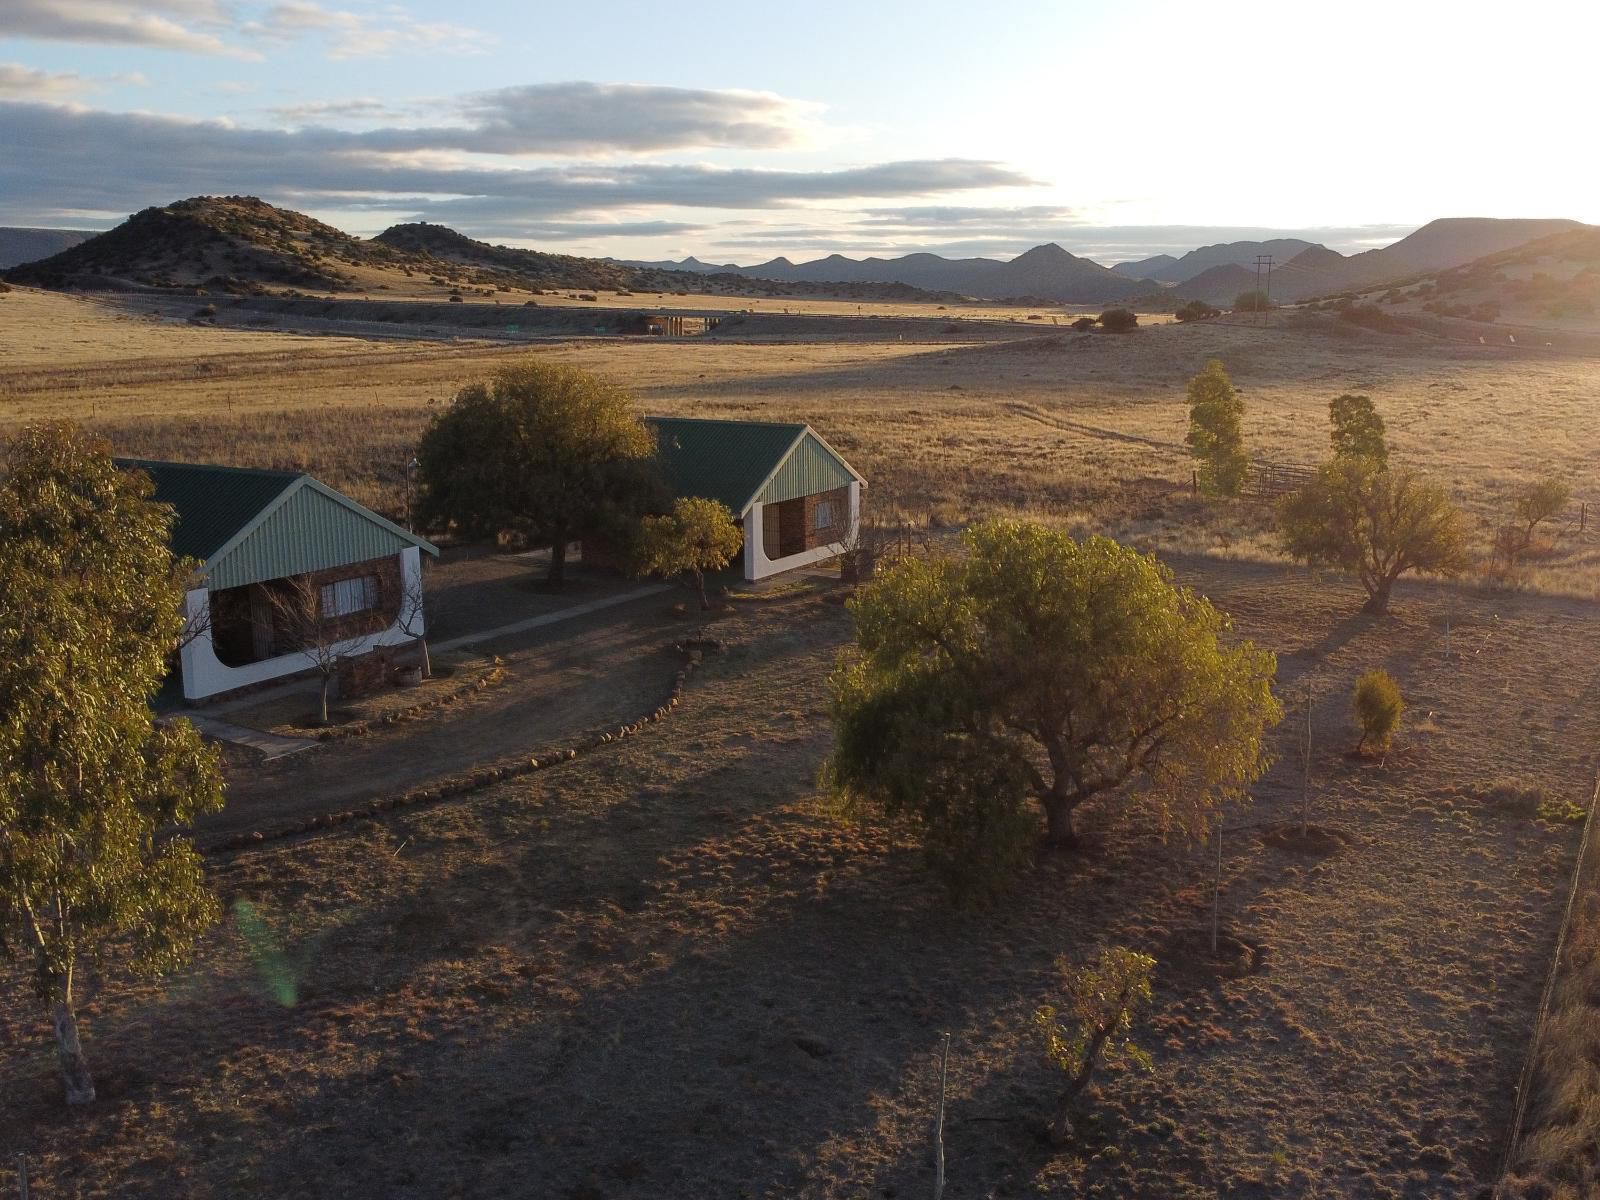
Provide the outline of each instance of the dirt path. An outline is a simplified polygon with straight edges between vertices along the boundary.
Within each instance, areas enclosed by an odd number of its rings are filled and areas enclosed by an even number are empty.
[[[313,815],[360,806],[367,801],[462,772],[474,766],[563,746],[585,731],[631,721],[663,700],[676,664],[669,647],[684,635],[684,627],[663,617],[661,597],[650,598],[556,626],[481,644],[485,653],[499,653],[506,663],[507,681],[447,707],[425,722],[403,723],[360,738],[330,743],[285,759],[232,769],[225,810],[198,826],[203,841],[235,833],[276,828]]]

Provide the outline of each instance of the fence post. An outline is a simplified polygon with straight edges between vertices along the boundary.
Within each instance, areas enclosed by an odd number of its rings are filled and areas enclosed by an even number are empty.
[[[1220,907],[1220,884],[1223,861],[1222,836],[1223,830],[1222,821],[1219,821],[1216,834],[1217,850],[1211,937],[1211,952],[1214,959],[1218,954]]]
[[[20,1200],[29,1200],[30,1192],[29,1182],[28,1159],[26,1153],[18,1153],[17,1158],[17,1174]]]
[[[949,1033],[944,1033],[941,1054],[939,1099],[934,1133],[935,1153],[935,1182],[932,1200],[942,1200],[945,1184],[945,1158],[943,1137],[945,1110],[948,1058],[950,1039]]]

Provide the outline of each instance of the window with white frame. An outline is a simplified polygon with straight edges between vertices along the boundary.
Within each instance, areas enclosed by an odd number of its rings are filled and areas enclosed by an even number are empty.
[[[818,501],[814,508],[814,529],[819,532],[832,529],[835,525],[837,502],[831,499]]]
[[[331,582],[321,587],[321,614],[324,619],[331,619],[371,610],[378,607],[379,597],[379,580],[375,574]]]

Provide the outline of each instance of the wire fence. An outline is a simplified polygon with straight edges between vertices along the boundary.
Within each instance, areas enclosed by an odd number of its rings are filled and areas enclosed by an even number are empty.
[[[1505,1187],[1524,1129],[1541,1040],[1571,928],[1573,915],[1585,873],[1596,809],[1600,804],[1600,778],[1598,776],[1585,821],[1564,915],[1533,1023],[1530,1041],[1517,1084],[1512,1120],[1503,1149],[1492,1197],[1496,1200],[1505,1195]]]
[[[1273,498],[1299,490],[1316,478],[1317,472],[1315,468],[1296,464],[1277,463],[1264,460],[1253,461],[1247,479],[1247,490],[1253,495],[1263,498]]]

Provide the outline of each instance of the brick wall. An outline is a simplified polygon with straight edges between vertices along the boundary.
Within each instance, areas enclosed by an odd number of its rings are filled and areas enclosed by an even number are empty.
[[[805,549],[812,549],[842,541],[848,533],[849,523],[849,487],[846,486],[804,497]],[[832,505],[832,520],[822,528],[818,528],[816,521],[818,507],[825,502]]]
[[[377,632],[393,624],[401,612],[403,589],[400,559],[397,554],[310,573],[305,577],[320,599],[320,589],[330,583],[366,576],[376,576],[378,581],[378,603],[375,609],[354,613],[325,622],[336,640]]]

